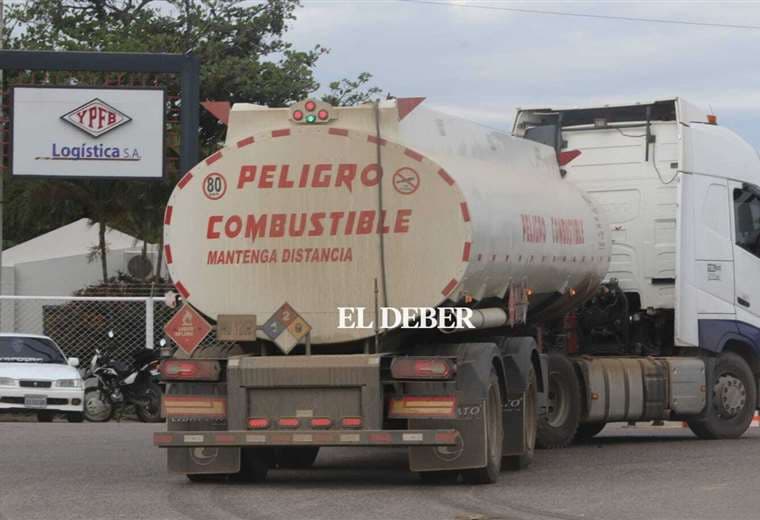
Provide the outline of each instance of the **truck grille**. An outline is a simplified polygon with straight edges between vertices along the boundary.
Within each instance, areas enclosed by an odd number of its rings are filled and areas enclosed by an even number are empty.
[[[27,380],[22,380],[18,383],[21,387],[36,388],[51,388],[51,381]]]

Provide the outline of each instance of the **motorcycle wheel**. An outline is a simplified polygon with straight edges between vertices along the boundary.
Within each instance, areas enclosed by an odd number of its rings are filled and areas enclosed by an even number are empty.
[[[114,412],[114,408],[113,404],[108,396],[98,388],[93,388],[85,391],[84,408],[84,415],[87,420],[91,422],[108,422],[112,417]]]
[[[136,405],[136,412],[139,419],[143,422],[152,423],[164,421],[161,416],[161,397],[162,393],[159,385],[153,382],[151,382],[146,391],[146,394],[148,398],[146,403]]]

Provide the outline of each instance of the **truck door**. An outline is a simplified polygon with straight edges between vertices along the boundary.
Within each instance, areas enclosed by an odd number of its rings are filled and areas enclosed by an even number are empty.
[[[735,320],[734,250],[731,228],[731,202],[730,189],[726,180],[702,174],[681,175],[679,190],[679,216],[677,226],[677,251],[678,258],[676,280],[676,344],[684,346],[699,346],[699,320]]]
[[[735,303],[737,320],[760,328],[760,188],[747,183],[730,182],[733,203],[735,275],[736,299]]]

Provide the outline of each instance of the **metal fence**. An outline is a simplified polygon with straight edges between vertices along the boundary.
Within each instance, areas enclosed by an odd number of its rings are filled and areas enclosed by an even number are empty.
[[[11,333],[41,334],[51,337],[62,349],[68,357],[79,357],[83,363],[89,360],[97,346],[109,348],[116,359],[129,359],[135,351],[150,346],[157,347],[160,339],[164,337],[164,326],[177,310],[166,306],[163,298],[147,297],[70,297],[0,296],[0,332]],[[108,335],[113,331],[113,339]]]

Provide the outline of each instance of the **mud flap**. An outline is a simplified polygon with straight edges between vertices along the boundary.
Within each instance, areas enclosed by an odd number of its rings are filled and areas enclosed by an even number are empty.
[[[527,450],[526,439],[524,429],[526,420],[525,416],[524,399],[525,394],[508,394],[503,409],[503,427],[504,431],[503,450],[503,456],[523,455]]]
[[[480,468],[486,466],[486,439],[485,412],[486,400],[470,405],[460,405],[457,411],[459,418],[450,420],[427,420],[419,419],[409,420],[409,429],[456,429],[459,433],[456,446],[412,447],[409,450],[410,471],[425,471],[458,470]]]
[[[168,471],[186,474],[228,474],[240,472],[241,448],[235,448],[199,447],[189,448],[167,448]]]

